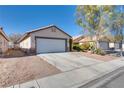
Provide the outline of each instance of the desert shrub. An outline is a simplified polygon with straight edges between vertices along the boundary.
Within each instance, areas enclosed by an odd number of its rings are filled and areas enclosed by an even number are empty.
[[[78,51],[82,51],[82,46],[78,44],[73,44],[73,49]]]
[[[96,48],[94,47],[96,46],[92,46],[90,49],[91,51],[91,53],[95,53]]]
[[[95,50],[95,48],[96,48],[94,44],[90,44],[89,50],[91,51],[91,52]]]
[[[94,49],[93,53],[100,55],[105,55],[106,54],[102,49],[98,48],[96,49]]]
[[[13,49],[8,49],[4,54],[5,57],[19,57],[27,55],[20,49],[15,49],[11,48]]]

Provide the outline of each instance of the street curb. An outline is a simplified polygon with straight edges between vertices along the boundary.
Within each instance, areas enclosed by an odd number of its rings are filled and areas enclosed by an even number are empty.
[[[81,83],[76,85],[72,86],[72,88],[80,88],[80,87],[84,88],[82,87],[89,83],[101,78],[106,75],[121,68],[124,67],[124,66],[119,66],[121,67],[118,67],[114,69],[110,70],[112,71],[107,71],[107,73],[104,73],[100,74],[97,76],[91,79]]]
[[[107,78],[96,84],[90,87],[91,88],[99,88],[106,84],[115,78],[120,76],[121,73],[124,73],[123,69],[122,71],[121,69],[118,73],[114,74],[111,76]]]

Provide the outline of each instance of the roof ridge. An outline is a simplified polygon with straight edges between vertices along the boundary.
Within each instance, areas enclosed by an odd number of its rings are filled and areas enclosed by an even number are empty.
[[[25,33],[28,33],[38,30],[47,28],[52,26],[56,26],[53,24],[45,26],[42,27],[39,27],[39,28],[28,31]]]
[[[53,24],[46,26],[36,29],[30,31],[25,33],[18,41],[19,42],[22,40],[24,39],[22,38],[26,38],[24,37],[31,33],[36,32],[40,30],[46,29],[51,27],[55,27],[60,30],[60,31],[64,33],[70,37],[71,37],[71,36],[58,27],[56,25]]]

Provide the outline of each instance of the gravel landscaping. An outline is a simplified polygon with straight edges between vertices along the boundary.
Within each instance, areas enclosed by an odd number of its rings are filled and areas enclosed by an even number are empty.
[[[105,62],[113,60],[118,58],[120,57],[118,57],[107,55],[102,56],[102,55],[93,54],[89,52],[82,52],[83,56],[89,57],[92,58],[103,61],[105,61]]]
[[[25,81],[30,81],[30,80],[44,77],[55,74],[60,73],[61,71],[51,65],[40,58],[36,56],[27,56],[29,57],[25,57],[9,58],[0,58],[0,87],[5,87],[13,85],[20,83],[27,82]]]

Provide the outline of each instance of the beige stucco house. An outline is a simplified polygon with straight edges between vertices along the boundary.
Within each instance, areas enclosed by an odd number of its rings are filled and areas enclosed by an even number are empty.
[[[70,51],[71,49],[71,36],[69,35],[65,32],[56,26],[55,25],[52,25],[48,26],[41,28],[28,32],[21,37],[18,42],[20,47],[20,48],[28,50],[31,52],[40,53],[58,52],[63,52]]]
[[[109,50],[113,48],[115,49],[120,49],[120,45],[119,42],[110,42],[108,39],[109,39],[103,36],[101,36],[100,40],[99,40],[99,44],[101,49],[103,49],[103,50]],[[79,44],[79,45],[82,45],[82,44],[87,43],[87,42],[91,44],[95,44],[96,43],[96,37],[95,36],[91,38],[90,36],[84,36],[84,35],[75,36],[73,37],[73,42],[74,44]],[[123,50],[124,50],[124,46],[123,46]],[[124,44],[123,44],[124,45]]]
[[[73,43],[76,44],[80,44],[81,45],[87,42],[92,43],[94,43],[96,41],[96,37],[92,37],[92,38],[89,36],[80,35],[78,36],[74,36],[73,39]]]
[[[2,28],[0,28],[0,54],[6,52],[8,49],[9,40],[5,33],[4,33]]]

